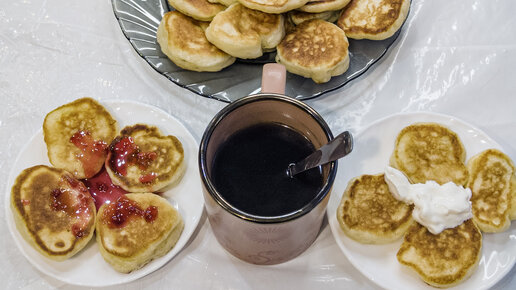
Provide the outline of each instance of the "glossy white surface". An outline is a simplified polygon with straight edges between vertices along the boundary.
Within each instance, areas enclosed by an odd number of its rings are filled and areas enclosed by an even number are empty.
[[[412,7],[401,35],[388,54],[367,73],[348,85],[328,95],[306,102],[322,114],[335,134],[348,129],[355,133],[377,120],[398,112],[432,111],[455,116],[479,128],[500,144],[512,159],[516,161],[516,17],[516,0],[484,0],[462,1],[436,0],[413,0]],[[58,106],[85,95],[103,100],[134,100],[159,107],[182,122],[198,142],[209,121],[226,104],[198,96],[171,83],[152,69],[138,56],[122,34],[113,14],[110,0],[83,1],[41,0],[0,1],[0,173],[4,178],[0,185],[1,194],[8,192],[7,177],[24,145],[40,130],[45,115]],[[138,280],[109,289],[373,289],[380,288],[354,268],[340,249],[326,224],[313,245],[298,258],[280,265],[259,267],[237,260],[222,249],[214,237],[204,215],[191,240],[173,259],[158,270]],[[44,274],[33,266],[18,249],[9,233],[6,222],[0,222],[0,280],[4,289],[73,289],[77,288]],[[495,289],[516,289],[516,270],[514,266],[507,276],[495,285]],[[486,257],[484,263],[499,267],[494,257]],[[0,220],[5,221],[7,212],[0,211]]]
[[[75,285],[99,287],[126,283],[144,276],[160,268],[176,255],[185,245],[197,227],[203,212],[203,204],[202,189],[199,172],[197,168],[197,156],[198,144],[185,127],[177,120],[158,108],[136,102],[118,101],[107,101],[102,103],[110,112],[121,128],[139,123],[143,123],[156,126],[160,129],[163,135],[174,135],[181,141],[184,150],[186,167],[185,174],[178,184],[171,187],[166,187],[162,194],[180,213],[184,222],[184,229],[174,248],[164,256],[154,260],[141,269],[125,274],[117,272],[104,260],[99,251],[94,237],[85,248],[68,260],[61,262],[57,262],[44,257],[23,239],[15,225],[10,206],[10,191],[7,191],[4,199],[6,216],[9,230],[19,249],[23,254],[38,270],[58,280]],[[17,176],[24,169],[35,165],[42,164],[51,166],[47,157],[47,149],[43,139],[42,130],[39,130],[20,153],[12,169],[8,183],[8,188],[12,187]]]
[[[339,246],[351,263],[367,277],[380,286],[389,289],[433,289],[421,280],[415,273],[398,263],[396,256],[402,241],[401,239],[391,244],[379,245],[371,245],[361,244],[347,237],[341,229],[336,217],[337,208],[340,202],[341,197],[351,179],[364,174],[378,174],[383,173],[393,151],[396,137],[405,126],[418,122],[435,122],[446,126],[458,134],[466,150],[467,160],[472,156],[486,149],[492,148],[501,149],[499,145],[482,131],[456,118],[438,114],[421,112],[413,113],[397,114],[375,122],[356,135],[355,150],[350,154],[339,161],[339,169],[327,210],[328,220],[333,234]],[[506,232],[495,234],[483,234],[483,240],[482,255],[479,266],[470,278],[452,289],[485,289],[492,286],[506,275],[511,269],[516,261],[516,241],[512,238],[516,237],[516,222]]]
[[[448,182],[441,185],[433,180],[426,181],[425,183],[411,184],[404,173],[390,166],[386,166],[384,170],[384,178],[393,197],[402,202],[414,205],[412,216],[418,223],[424,226],[433,234],[439,234],[445,229],[457,227],[465,221],[473,217],[472,210],[471,201],[470,201],[472,193],[470,188],[465,188],[452,182]]]

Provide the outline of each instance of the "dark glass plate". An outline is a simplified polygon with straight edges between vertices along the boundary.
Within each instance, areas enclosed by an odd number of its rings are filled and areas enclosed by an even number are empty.
[[[139,55],[143,58],[158,72],[180,86],[200,95],[226,102],[230,102],[251,94],[260,92],[262,67],[262,63],[274,62],[275,52],[269,53],[256,60],[238,60],[232,65],[218,72],[197,72],[185,70],[178,67],[162,53],[156,39],[156,32],[161,19],[164,14],[172,9],[165,0],[149,0],[145,1],[127,0],[112,0],[113,9],[122,31]],[[322,84],[317,84],[310,79],[288,73],[287,76],[286,95],[302,100],[314,98],[343,86],[350,81],[361,75],[383,56],[399,35],[400,29],[393,36],[385,40],[379,41],[349,39],[350,66],[348,70],[340,76],[332,77],[329,82]]]

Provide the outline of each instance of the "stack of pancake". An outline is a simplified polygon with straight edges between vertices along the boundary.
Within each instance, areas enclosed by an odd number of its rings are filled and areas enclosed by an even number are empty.
[[[432,180],[440,184],[450,182],[470,188],[472,192],[471,203],[473,217],[454,228],[446,229],[438,234],[433,234],[412,219],[410,206],[394,198],[382,175],[363,175],[351,180],[343,196],[337,211],[337,219],[344,233],[351,238],[359,242],[369,244],[388,243],[404,236],[403,242],[397,254],[398,261],[417,272],[422,279],[430,285],[443,288],[455,285],[468,278],[474,271],[480,260],[482,244],[482,232],[491,233],[505,231],[516,217],[516,179],[514,163],[507,155],[497,149],[488,149],[474,156],[465,164],[466,151],[458,135],[447,127],[434,123],[416,123],[401,130],[396,139],[394,149],[389,164],[404,173],[411,183],[423,183]]]
[[[183,221],[178,211],[165,199],[153,193],[178,180],[184,172],[184,152],[180,141],[174,136],[163,136],[157,127],[141,124],[126,127],[117,135],[118,123],[103,106],[91,98],[82,98],[62,106],[47,114],[43,124],[44,137],[50,163],[54,166],[38,165],[26,169],[19,174],[11,190],[11,206],[16,226],[24,239],[40,253],[52,260],[63,261],[76,254],[88,244],[95,231],[100,253],[119,272],[130,272],[143,266],[153,259],[165,255],[176,243],[183,229]],[[104,166],[107,170],[113,184],[131,192],[96,208],[93,197],[82,181],[99,175]]]
[[[331,77],[343,74],[349,68],[348,38],[380,40],[390,37],[399,29],[407,16],[411,0],[223,0],[168,0],[169,4],[176,9],[164,15],[158,28],[157,39],[162,51],[178,66],[188,70],[213,72],[221,70],[233,63],[236,58],[245,59],[257,59],[266,52],[277,50],[276,62],[284,64],[289,72],[313,79],[317,84],[329,81]]]

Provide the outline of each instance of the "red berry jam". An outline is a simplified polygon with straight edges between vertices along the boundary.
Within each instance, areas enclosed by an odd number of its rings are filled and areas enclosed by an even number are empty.
[[[104,223],[107,223],[110,228],[123,228],[131,218],[144,218],[148,223],[152,223],[157,218],[158,214],[158,208],[154,206],[148,206],[145,210],[140,207],[137,203],[131,200],[124,196],[121,196],[117,201],[113,203],[108,205],[104,211],[103,216]]]
[[[83,181],[90,193],[94,200],[97,211],[102,205],[106,203],[108,204],[116,202],[117,199],[128,192],[118,186],[113,184],[111,179],[104,166],[101,171],[92,178],[84,179]]]
[[[51,192],[51,208],[56,211],[64,211],[69,216],[73,218],[75,222],[72,226],[72,232],[78,239],[88,234],[87,227],[92,217],[92,214],[90,210],[92,199],[86,187],[83,183],[69,175],[64,175],[58,188],[53,189]]]
[[[141,152],[139,147],[134,142],[133,138],[129,136],[125,136],[116,138],[109,147],[109,152],[107,165],[115,172],[120,175],[126,176],[127,172],[127,167],[130,165],[136,165],[140,170],[145,171],[158,156],[156,152]],[[143,183],[151,183],[157,176],[155,172],[151,172],[140,176],[139,181]]]
[[[108,146],[104,141],[100,140],[94,140],[89,131],[82,130],[77,132],[70,138],[70,142],[74,144],[79,150],[80,148],[81,153],[77,154],[77,157],[81,162],[86,176],[91,176],[96,173],[98,164],[104,160],[106,156]]]

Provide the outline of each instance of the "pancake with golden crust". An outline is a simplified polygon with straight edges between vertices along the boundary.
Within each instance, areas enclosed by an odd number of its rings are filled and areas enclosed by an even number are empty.
[[[18,176],[12,188],[10,202],[16,227],[26,241],[41,254],[53,260],[62,261],[74,255],[88,244],[94,233],[95,215],[96,211],[93,199],[85,186],[66,171],[42,165],[38,165],[24,170]]]
[[[210,21],[214,18],[216,14],[226,9],[226,6],[219,4],[211,3],[206,0],[168,0],[168,3],[178,11],[197,20],[204,21]]]
[[[399,133],[395,142],[395,147],[390,159],[390,165],[404,173],[412,183],[424,183],[432,179],[441,185],[451,181],[458,185],[465,185],[468,179],[468,173],[464,163],[466,155],[465,149],[457,134],[446,127],[436,123],[417,123],[406,127]]]
[[[269,14],[259,11],[250,9],[236,2],[215,17],[206,30],[206,36],[208,40],[216,46],[230,55],[240,58],[249,59],[260,57],[264,51],[270,50],[275,48],[284,36],[284,19],[283,15]]]
[[[352,0],[310,0],[303,6],[297,9],[304,12],[314,13],[318,13],[322,12],[339,10],[345,7]]]
[[[410,228],[405,236],[403,244],[397,254],[397,258],[400,263],[416,271],[425,282],[433,286],[442,288],[454,286],[461,282],[472,274],[478,265],[481,254],[482,242],[482,234],[471,219],[466,221],[458,227],[445,230],[437,235],[432,234],[424,227],[416,223]]]
[[[241,4],[251,9],[258,10],[266,13],[275,14],[283,13],[300,7],[306,4],[309,0],[238,0]]]
[[[378,175],[365,175],[352,179],[349,183],[344,193],[340,204],[337,210],[337,218],[342,229],[349,237],[361,243],[374,244],[379,244],[388,243],[401,238],[413,222],[412,215],[412,207],[394,198],[389,190],[388,186],[384,179],[384,174]]]
[[[341,12],[340,10],[328,11],[317,13],[313,13],[305,12],[297,10],[293,10],[288,12],[287,15],[290,19],[294,25],[298,25],[303,22],[308,20],[315,19],[319,19],[334,23],[339,17]]]
[[[390,37],[401,27],[408,14],[410,6],[410,0],[352,0],[345,8],[337,23],[337,25],[343,29],[348,37],[354,39],[361,39],[382,40]]]
[[[166,136],[161,134],[160,130],[156,127],[143,124],[138,124],[125,127],[110,145],[105,167],[113,183],[121,187],[128,192],[154,192],[178,180],[182,177],[185,168],[184,155],[184,151],[181,142],[174,136],[170,135]]]
[[[209,24],[206,22],[195,20],[176,11],[172,11],[164,14],[157,31],[157,40],[163,53],[178,66],[184,69],[196,71],[211,71],[209,72],[219,71],[233,63],[236,59],[222,51],[208,41],[205,35],[205,30]]]
[[[516,186],[515,168],[513,162],[507,155],[500,151],[495,149],[490,149],[477,154],[468,161],[467,166],[469,173],[469,178],[467,186],[471,189],[472,193],[471,200],[472,204],[473,220],[483,232],[501,232],[507,230],[511,223],[511,219],[515,219],[516,215],[516,210],[513,205],[516,200]]]
[[[307,78],[311,78],[317,83],[323,83],[329,81],[331,77],[343,74],[349,67],[348,41],[346,36],[343,31],[334,24],[318,19],[306,21],[297,26],[293,32],[286,35],[277,48],[276,62],[283,64],[289,72],[300,75]]]
[[[227,6],[229,6],[239,1],[237,0],[208,0],[208,2],[213,3],[217,3]]]
[[[43,127],[44,140],[47,146],[47,152],[50,163],[54,166],[68,171],[79,179],[92,177],[101,170],[107,154],[107,147],[117,134],[118,128],[117,122],[103,106],[93,99],[89,98],[82,98],[56,108],[45,116]]]
[[[128,273],[142,267],[153,259],[163,256],[171,250],[181,235],[184,225],[181,215],[167,200],[153,193],[134,193],[123,196],[111,204],[105,204],[98,210],[96,225],[96,238],[100,252],[104,259],[116,270],[123,273]]]

